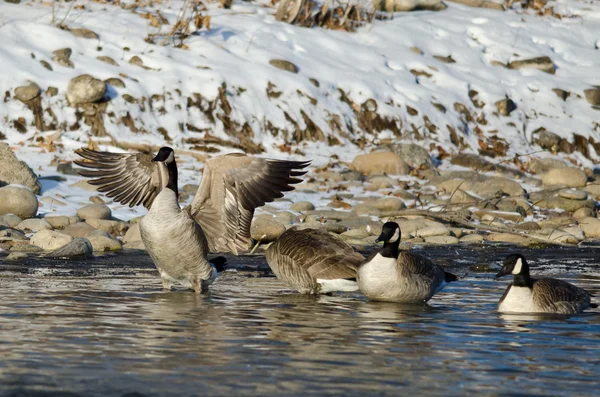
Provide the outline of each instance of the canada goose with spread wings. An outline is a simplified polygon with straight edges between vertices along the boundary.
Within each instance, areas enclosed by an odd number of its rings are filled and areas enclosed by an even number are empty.
[[[148,153],[115,153],[95,151],[83,148],[75,152],[84,159],[74,163],[87,169],[78,172],[83,176],[93,178],[88,182],[118,202],[133,207],[141,204],[149,210],[140,223],[141,237],[159,272],[165,289],[170,289],[174,281],[199,292],[213,280],[216,272],[207,259],[208,252],[230,252],[237,255],[249,249],[251,244],[250,227],[255,208],[283,196],[283,192],[293,190],[293,185],[300,182],[309,161],[295,161],[264,159],[240,154],[231,154],[218,156],[206,162],[200,186],[191,204],[183,209],[179,207],[177,183],[178,175],[174,151],[170,148],[162,147],[156,156]]]

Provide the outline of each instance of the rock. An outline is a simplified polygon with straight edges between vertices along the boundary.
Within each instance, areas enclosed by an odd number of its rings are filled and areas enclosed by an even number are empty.
[[[59,49],[52,52],[55,56],[57,56],[65,58],[70,58],[72,54],[72,49],[70,48],[61,48],[63,49]]]
[[[104,231],[114,236],[121,235],[127,230],[129,226],[126,222],[120,221],[101,219],[87,219],[86,222],[93,227]]]
[[[369,233],[364,229],[351,229],[340,234],[340,236],[346,240],[346,239],[350,238],[363,239],[367,237],[369,237]]]
[[[509,98],[505,98],[494,103],[499,113],[503,116],[509,116],[517,107],[513,100]]]
[[[556,196],[547,196],[542,199],[535,201],[536,205],[542,208],[547,208],[551,209],[556,208],[562,209],[571,212],[573,212],[585,207],[590,208],[594,208],[595,204],[595,200],[571,200]]]
[[[542,228],[541,227],[538,223],[534,222],[525,222],[517,224],[512,227],[517,230],[532,231],[540,230]]]
[[[59,258],[66,258],[84,256],[93,256],[93,249],[92,245],[88,239],[82,238],[74,238],[67,244],[55,250],[47,255],[48,257]]]
[[[97,252],[112,251],[117,251],[122,249],[122,244],[118,240],[108,237],[100,235],[96,235],[92,234],[87,238],[92,246],[93,251]]]
[[[527,237],[522,235],[518,235],[509,233],[497,233],[495,234],[491,234],[488,238],[489,241],[508,243],[515,244],[522,244],[527,243],[531,240]]]
[[[28,258],[28,256],[26,253],[22,252],[11,252],[6,258],[5,260],[8,261],[17,261],[19,260]]]
[[[363,182],[365,179],[365,175],[357,171],[353,170],[345,170],[340,173],[340,176],[341,174],[343,180],[346,181],[352,181]]]
[[[277,212],[275,215],[277,220],[281,222],[285,225],[291,225],[297,223],[299,223],[299,218],[294,214],[290,212],[286,211],[280,211],[282,212]]]
[[[113,77],[105,80],[103,81],[107,84],[113,87],[120,88],[126,88],[126,86],[122,79]]]
[[[461,186],[463,190],[468,190],[485,199],[500,197],[504,194],[513,197],[522,197],[525,192],[521,185],[517,181],[502,177],[493,177],[483,182],[475,183],[470,186],[470,184],[465,187],[465,185]]]
[[[274,241],[284,232],[285,232],[286,228],[282,223],[278,221],[273,219],[258,218],[254,219],[251,225],[251,236],[254,240],[259,241],[262,243],[266,243]]]
[[[337,222],[328,222],[323,225],[323,226],[328,232],[333,233],[340,234],[350,229],[347,228],[349,227],[344,226],[344,225]]]
[[[456,190],[452,195],[450,199],[450,204],[461,205],[475,204],[479,202],[482,198],[476,196],[470,193],[466,192],[462,190]]]
[[[547,56],[543,56],[530,59],[513,61],[507,64],[507,68],[512,69],[533,68],[551,74],[555,74],[556,69],[551,59]]]
[[[111,210],[107,205],[103,204],[91,204],[80,208],[77,212],[77,216],[82,220],[86,221],[92,219],[101,219],[105,220],[110,219],[112,215]]]
[[[134,65],[143,67],[143,60],[138,56],[134,56],[130,58],[129,63]]]
[[[99,39],[99,35],[94,32],[88,29],[84,28],[71,28],[70,31],[75,37],[90,39]]]
[[[19,245],[14,245],[10,248],[11,253],[16,252],[31,252],[29,253],[41,252],[44,250],[43,249],[37,246],[30,244],[17,244]]]
[[[45,92],[48,97],[53,97],[57,95],[58,95],[58,88],[51,86],[46,89],[46,92]]]
[[[596,183],[590,183],[583,189],[588,193],[591,198],[596,199],[600,198],[600,184]]]
[[[417,168],[431,169],[435,168],[434,164],[427,150],[422,146],[415,144],[387,144],[378,146],[376,150],[385,151],[390,151],[398,154],[403,161],[413,168]]]
[[[402,200],[395,197],[384,197],[372,203],[374,207],[384,212],[388,212],[397,211],[404,209],[406,209],[406,206]]]
[[[138,223],[132,224],[130,226],[123,238],[123,243],[127,243],[135,241],[141,241],[141,235],[139,221]]]
[[[517,222],[523,219],[522,215],[516,212],[509,212],[501,211],[487,210],[483,210],[477,210],[473,213],[480,218],[483,219],[484,216],[491,216],[493,219],[496,218],[507,220],[514,222]]]
[[[92,232],[97,229],[85,222],[76,222],[78,223],[71,224],[62,230],[62,233],[76,238],[81,238],[86,237]]]
[[[32,190],[34,194],[39,194],[41,189],[41,184],[38,180],[37,176],[25,162],[19,161],[12,151],[9,145],[4,142],[0,142],[0,186],[4,186],[10,184],[16,184],[25,186]],[[0,198],[0,204],[2,201]]]
[[[20,86],[15,89],[15,97],[20,101],[26,103],[36,98],[41,94],[41,90],[38,84],[34,83],[36,82],[29,81],[27,85]]]
[[[586,186],[587,178],[586,174],[581,170],[577,168],[571,167],[564,168],[554,169],[549,171],[542,176],[542,182],[544,186],[563,185],[567,187],[574,187],[572,188],[582,187]]]
[[[48,230],[42,230],[38,232],[31,238],[30,243],[41,248],[45,250],[55,250],[64,246],[71,242],[73,239],[73,237],[67,235],[56,231]]]
[[[31,218],[23,221],[17,226],[17,230],[28,231],[50,230],[54,229],[52,227],[46,220],[38,218]]]
[[[61,66],[69,68],[74,68],[74,63],[67,57],[58,55],[54,55],[52,58],[52,60]]]
[[[510,167],[499,164],[493,164],[481,156],[469,153],[462,153],[452,157],[450,161],[452,164],[487,172],[490,171],[496,171],[515,176],[523,177],[526,175],[521,171],[517,170]],[[431,178],[432,182],[442,179],[447,180],[445,179],[457,178],[470,179],[473,183],[487,179],[486,175],[478,175],[472,178],[473,172],[464,173],[464,171],[452,171],[454,172],[444,173],[440,178]]]
[[[22,218],[14,214],[11,213],[0,216],[0,224],[7,224],[5,225],[11,228],[16,228],[18,224],[22,222],[23,220]]]
[[[457,227],[449,227],[448,230],[450,231],[450,235],[460,239],[463,235],[464,234],[462,229]]]
[[[584,233],[586,238],[600,238],[600,219],[593,217],[580,218],[578,223]]]
[[[89,201],[94,204],[105,204],[105,201],[99,196],[90,196]]]
[[[315,209],[314,205],[311,203],[307,201],[299,201],[294,203],[290,206],[290,210],[294,211],[299,212],[311,211]]]
[[[552,90],[558,97],[564,101],[568,100],[567,99],[571,94],[571,93],[565,90],[558,88],[553,88]]]
[[[483,241],[484,239],[484,237],[482,235],[478,234],[469,234],[464,236],[459,239],[459,242],[464,243],[478,243]]]
[[[368,215],[379,216],[381,212],[381,210],[375,206],[367,203],[363,203],[357,205],[352,208],[351,212],[357,215]]]
[[[422,218],[417,218],[415,219],[396,219],[396,222],[399,224],[401,232],[401,239],[407,239],[416,235],[417,230],[426,228],[430,225]]]
[[[541,148],[549,150],[557,150],[560,142],[561,138],[560,136],[554,133],[547,131],[545,128],[541,127],[532,132],[533,139],[533,143],[538,144]]]
[[[450,234],[450,230],[444,226],[442,225],[438,225],[440,226],[429,226],[422,229],[417,230],[414,235],[417,237],[425,238],[427,242],[427,237],[438,236],[449,236]]]
[[[443,236],[440,235],[436,236],[425,237],[425,242],[431,244],[456,244],[460,241],[457,238],[449,235],[445,235]]]
[[[112,58],[108,56],[97,56],[97,59],[101,61],[109,64],[115,66],[119,66],[119,64]]]
[[[280,59],[273,59],[269,61],[271,65],[279,69],[293,73],[297,74],[299,70],[296,65],[288,61]]]
[[[66,96],[70,104],[74,106],[75,105],[98,102],[100,100],[104,97],[106,90],[106,85],[103,81],[99,80],[88,74],[84,74],[73,78],[69,83]]]
[[[561,160],[552,158],[544,158],[540,159],[534,158],[526,164],[529,172],[536,174],[543,174],[553,169],[569,167],[566,163]]]
[[[581,190],[577,189],[563,189],[558,192],[558,196],[566,199],[577,200],[586,200],[588,195],[586,191]]]
[[[594,212],[592,208],[587,207],[583,207],[575,211],[572,216],[575,219],[580,219],[590,217],[594,217]]]
[[[79,218],[74,216],[56,216],[48,215],[43,218],[55,229],[64,229],[70,225],[76,224],[79,220]]]
[[[593,87],[595,88],[591,88],[584,90],[585,97],[588,102],[589,103],[594,106],[600,106],[600,87]]]
[[[53,71],[53,69],[49,62],[45,60],[40,60],[40,64],[45,68],[50,71]]]
[[[538,236],[547,238],[550,242],[561,243],[574,244],[578,244],[580,240],[586,239],[582,229],[578,227],[567,227],[562,229],[543,229],[539,231]]]
[[[408,174],[410,170],[408,165],[402,160],[398,154],[391,152],[372,152],[372,153],[356,156],[351,165],[351,168],[366,175],[379,174],[399,174],[404,175]]]
[[[0,188],[0,215],[13,214],[23,219],[34,217],[37,213],[38,207],[38,203],[37,198],[29,188],[19,185],[9,185]]]
[[[356,217],[349,212],[345,211],[327,210],[312,210],[314,211],[309,211],[305,214],[307,217],[310,216],[317,218],[321,218],[326,219],[340,221],[347,220]]]
[[[442,0],[414,0],[410,1],[400,0],[372,0],[373,7],[375,11],[396,12],[403,12],[419,10],[438,11],[446,9],[447,7]]]
[[[345,227],[349,229],[361,229],[366,231],[370,235],[374,235],[378,236],[380,235],[383,224],[381,221],[373,221],[370,217],[364,216],[359,216],[353,218],[344,220],[339,222],[338,224]]]

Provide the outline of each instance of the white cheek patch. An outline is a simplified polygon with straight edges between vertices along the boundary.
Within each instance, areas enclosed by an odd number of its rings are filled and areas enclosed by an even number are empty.
[[[513,269],[512,273],[513,275],[517,275],[521,273],[522,267],[522,260],[520,257],[516,262]]]
[[[174,161],[174,152],[171,152],[169,156],[165,162],[166,164],[170,163]]]
[[[394,233],[394,234],[389,241],[396,241],[400,236],[400,230],[398,229],[396,229]]]

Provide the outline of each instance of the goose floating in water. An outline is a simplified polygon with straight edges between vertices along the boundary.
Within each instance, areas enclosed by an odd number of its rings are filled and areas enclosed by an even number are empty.
[[[361,292],[371,300],[407,303],[419,303],[426,302],[436,293],[442,290],[447,283],[458,279],[455,275],[446,272],[440,267],[421,255],[409,252],[398,251],[401,238],[401,231],[399,225],[394,222],[388,222],[383,225],[381,234],[377,240],[384,242],[384,246],[358,267],[357,275],[358,285]]]
[[[591,303],[591,294],[585,290],[565,281],[551,278],[530,278],[529,265],[522,254],[511,254],[505,258],[502,268],[495,277],[496,279],[506,275],[514,275],[514,282],[507,287],[498,304],[498,311],[502,313],[537,313],[560,314],[574,314],[579,313],[588,308],[596,308],[597,304]]]
[[[309,229],[297,230],[292,228],[283,233],[277,240],[270,245],[266,252],[267,263],[278,279],[301,293],[314,294],[338,291],[357,291],[358,287],[355,279],[357,266],[365,259],[362,255],[356,252],[346,243],[322,229]]]
[[[247,250],[251,244],[250,229],[254,209],[283,196],[283,192],[293,190],[293,185],[302,181],[296,177],[306,174],[303,170],[310,162],[263,159],[240,154],[231,154],[219,156],[206,161],[201,184],[191,204],[184,209],[180,208],[178,200],[178,174],[174,150],[163,146],[155,156],[148,153],[115,153],[95,151],[83,148],[75,152],[86,160],[74,162],[80,166],[91,170],[78,171],[82,176],[94,178],[88,183],[98,186],[98,190],[118,202],[133,207],[141,204],[149,210],[140,223],[141,237],[161,276],[163,288],[170,289],[175,282],[199,292],[207,287],[216,277],[217,269],[209,263],[206,255],[210,252],[230,252],[236,255]]]

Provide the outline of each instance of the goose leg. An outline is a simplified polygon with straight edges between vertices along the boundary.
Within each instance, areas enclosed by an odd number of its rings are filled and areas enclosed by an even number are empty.
[[[170,291],[172,289],[172,285],[173,285],[171,280],[170,279],[165,277],[161,277],[162,281],[163,289],[164,290]]]
[[[198,294],[202,292],[202,285],[201,281],[199,277],[193,277],[192,280],[192,285],[195,292],[196,293]]]

